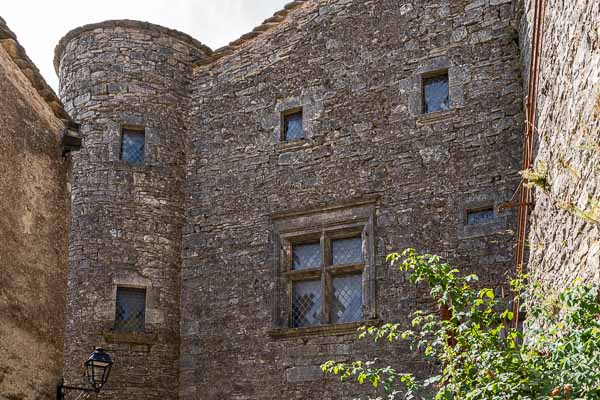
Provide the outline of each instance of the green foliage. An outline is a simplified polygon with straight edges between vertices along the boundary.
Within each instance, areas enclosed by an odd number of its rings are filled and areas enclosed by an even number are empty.
[[[429,285],[430,294],[445,313],[416,311],[413,316],[412,329],[403,331],[399,324],[386,324],[380,327],[362,327],[359,337],[392,342],[404,339],[440,368],[438,374],[421,381],[410,373],[399,371],[392,367],[378,367],[376,361],[345,363],[328,362],[322,365],[323,372],[337,375],[343,380],[354,378],[360,383],[370,383],[377,392],[385,392],[387,399],[488,400],[579,399],[600,399],[600,306],[597,286],[577,285],[567,289],[548,302],[537,285],[525,285],[524,278],[510,281],[515,298],[519,299],[528,310],[530,324],[526,327],[527,337],[513,327],[512,321],[515,316],[510,306],[491,289],[477,289],[473,285],[477,280],[476,275],[460,276],[457,270],[442,262],[438,256],[418,254],[410,248],[401,254],[390,254],[388,260],[402,271],[409,271],[409,283]]]
[[[522,176],[525,181],[525,185],[530,188],[535,187],[540,188],[543,192],[549,190],[550,186],[548,179],[548,172],[546,164],[541,160],[536,167],[520,171],[520,175]]]

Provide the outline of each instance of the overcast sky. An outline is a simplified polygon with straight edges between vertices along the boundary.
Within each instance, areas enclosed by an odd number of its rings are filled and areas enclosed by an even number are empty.
[[[49,84],[56,90],[59,84],[52,64],[54,49],[60,38],[73,28],[86,24],[111,19],[132,19],[146,21],[161,25],[187,33],[213,49],[223,46],[251,30],[291,0],[104,0],[96,1],[74,0],[1,0],[0,13],[26,50]]]

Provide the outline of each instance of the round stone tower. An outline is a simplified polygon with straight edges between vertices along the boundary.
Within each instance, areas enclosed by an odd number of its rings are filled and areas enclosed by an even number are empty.
[[[112,355],[115,363],[108,383],[99,397],[126,399],[176,399],[178,394],[181,241],[183,223],[185,122],[192,63],[210,56],[211,50],[186,34],[147,23],[134,21],[108,21],[74,29],[60,41],[55,54],[55,66],[60,78],[60,95],[67,111],[81,126],[84,147],[74,156],[72,220],[70,244],[70,264],[65,354],[65,384],[77,384],[82,380],[82,364],[95,346],[102,346]]]

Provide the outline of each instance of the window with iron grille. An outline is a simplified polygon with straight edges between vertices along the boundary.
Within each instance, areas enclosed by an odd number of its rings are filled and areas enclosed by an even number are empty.
[[[134,130],[122,128],[121,159],[132,165],[140,165],[144,164],[145,138],[145,134],[144,130]]]
[[[365,267],[362,232],[358,230],[353,231],[327,232],[295,240],[291,240],[289,244],[291,254],[287,274],[291,289],[291,301],[290,326],[295,328],[326,324],[349,323],[363,320],[363,271]]]
[[[436,74],[438,75],[423,78],[423,113],[429,113],[449,110],[450,106],[449,85],[448,73]]]
[[[114,330],[122,332],[143,332],[145,325],[145,311],[146,289],[142,288],[137,288],[117,287],[116,306],[116,312]]]
[[[303,117],[302,109],[293,110],[287,111],[282,114],[282,123],[283,141],[291,141],[299,139],[304,138]]]

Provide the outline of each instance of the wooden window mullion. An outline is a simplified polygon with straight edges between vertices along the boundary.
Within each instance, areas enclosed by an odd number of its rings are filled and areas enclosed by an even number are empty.
[[[321,279],[323,293],[322,312],[322,324],[328,324],[331,322],[331,311],[332,289],[331,277],[327,269],[332,263],[331,246],[331,240],[325,232],[321,236],[321,251],[322,261],[321,266],[322,270]]]

